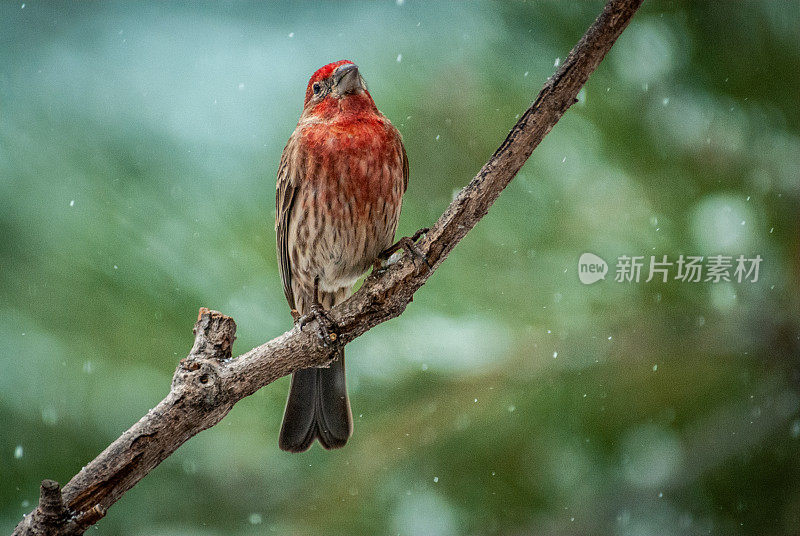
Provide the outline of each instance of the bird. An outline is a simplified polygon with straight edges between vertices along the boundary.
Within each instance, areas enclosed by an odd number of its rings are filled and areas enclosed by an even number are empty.
[[[399,246],[393,242],[409,177],[409,163],[400,133],[377,108],[357,65],[348,59],[321,66],[311,77],[306,88],[303,109],[296,127],[285,147],[279,163],[276,187],[276,231],[278,264],[284,292],[294,321],[302,324],[311,314],[324,331],[323,312],[344,301],[351,295],[354,284],[366,271]],[[340,448],[346,444],[353,431],[352,413],[346,386],[344,348],[334,348],[336,355],[328,367],[302,369],[293,373],[279,437],[279,448],[289,452],[304,452],[317,440],[324,449]],[[407,236],[402,246],[409,247]]]

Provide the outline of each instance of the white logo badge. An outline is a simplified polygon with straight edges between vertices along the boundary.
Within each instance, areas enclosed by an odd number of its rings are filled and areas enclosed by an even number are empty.
[[[591,253],[584,253],[579,257],[578,268],[578,272],[579,278],[582,283],[587,285],[592,284],[605,277],[608,271],[608,265],[603,259]]]

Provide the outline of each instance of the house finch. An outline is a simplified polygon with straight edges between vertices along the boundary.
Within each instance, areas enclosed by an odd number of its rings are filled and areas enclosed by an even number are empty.
[[[276,200],[277,251],[284,291],[295,321],[302,315],[319,314],[320,307],[329,308],[347,299],[355,282],[392,243],[408,181],[408,162],[399,132],[377,109],[355,64],[343,60],[324,66],[314,73],[307,86],[303,110],[300,119],[283,152],[278,172]],[[279,440],[280,449],[292,452],[304,452],[316,438],[325,449],[343,447],[352,432],[352,417],[346,388],[343,350],[339,348],[337,356],[329,367],[304,369],[293,374]]]

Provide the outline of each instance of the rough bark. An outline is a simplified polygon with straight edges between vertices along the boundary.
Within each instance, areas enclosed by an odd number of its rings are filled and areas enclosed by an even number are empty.
[[[297,327],[234,359],[231,352],[236,326],[232,319],[218,312],[202,308],[194,328],[195,342],[190,354],[179,363],[168,396],[88,464],[61,489],[56,481],[42,481],[39,505],[18,524],[13,535],[78,535],[102,518],[112,504],[193,435],[218,423],[238,401],[277,379],[302,368],[325,365],[332,357],[332,347],[321,344],[314,321],[301,330]],[[358,292],[330,312],[338,339],[333,344],[346,344],[378,324],[400,315],[412,300],[414,294],[427,280],[455,246],[477,223],[516,174],[536,147],[576,99],[579,91],[624,29],[643,0],[610,0],[555,74],[548,80],[532,105],[525,111],[504,141],[480,171],[461,192],[418,245],[431,267],[413,257],[405,256],[385,270],[370,276]]]

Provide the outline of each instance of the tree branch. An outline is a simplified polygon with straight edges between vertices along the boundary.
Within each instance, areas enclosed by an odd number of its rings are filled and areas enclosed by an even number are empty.
[[[40,504],[18,524],[13,535],[79,535],[104,516],[109,507],[182,444],[197,433],[218,423],[238,401],[277,379],[300,369],[327,364],[333,356],[332,350],[319,342],[313,322],[304,330],[296,328],[234,359],[231,353],[236,327],[232,319],[218,312],[202,308],[194,328],[195,342],[190,354],[179,363],[168,396],[87,465],[60,490],[56,481],[42,481]],[[427,280],[455,246],[478,222],[520,169],[535,148],[577,98],[579,91],[624,29],[643,0],[609,0],[600,15],[573,49],[562,66],[545,84],[542,90],[483,168],[461,192],[418,245],[427,258],[431,268],[407,255],[384,271],[370,275],[360,289],[346,302],[332,309],[331,316],[337,327],[338,344],[346,344],[378,324],[400,315],[412,300],[414,294]]]

